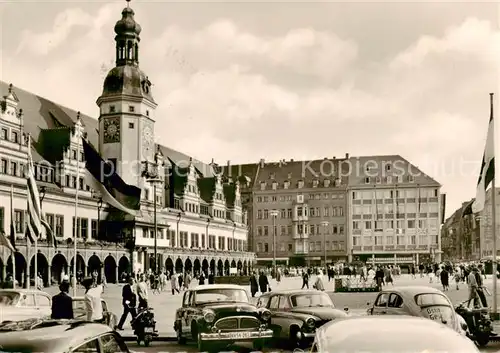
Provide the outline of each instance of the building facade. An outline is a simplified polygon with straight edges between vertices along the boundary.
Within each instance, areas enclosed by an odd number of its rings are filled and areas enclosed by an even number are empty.
[[[416,264],[426,261],[441,261],[440,225],[441,221],[441,203],[440,184],[422,172],[402,157],[397,156],[375,156],[350,158],[351,170],[349,177],[348,205],[349,247],[353,258],[380,264]]]
[[[39,185],[43,213],[54,231],[58,244],[57,249],[47,246],[44,234],[38,242],[38,270],[47,283],[59,280],[62,274],[71,272],[74,259],[73,240],[78,241],[76,259],[78,270],[85,274],[96,271],[113,283],[124,273],[148,271],[155,263],[153,252],[156,237],[158,267],[173,271],[212,271],[217,274],[229,273],[230,269],[246,271],[253,265],[255,255],[248,251],[247,213],[243,210],[240,189],[245,187],[245,178],[223,176],[215,163],[205,164],[167,147],[155,144],[155,104],[149,79],[140,69],[138,63],[140,26],[135,22],[133,9],[126,7],[115,27],[116,65],[106,77],[101,96],[96,100],[101,113],[98,120],[62,106],[31,93],[0,81],[0,90],[4,97],[1,102],[0,129],[0,229],[8,234],[12,218],[15,226],[17,250],[15,254],[16,278],[21,282],[34,272],[35,250],[25,242],[27,198],[24,170],[28,156],[27,135],[31,136],[31,152],[35,165],[35,176]],[[134,218],[102,202],[102,198],[87,185],[85,163],[80,136],[84,136],[127,183],[142,188],[140,216]],[[12,271],[12,256],[6,248],[0,248],[0,280]],[[155,209],[157,221],[157,235],[154,231]]]
[[[490,187],[486,192],[486,196],[484,209],[476,215],[480,223],[480,250],[481,258],[492,257],[494,252],[493,249],[493,235],[492,202],[492,192],[493,188]],[[496,227],[497,249],[500,245],[500,188],[495,188],[496,196],[495,200],[496,206]],[[498,255],[498,249],[497,251],[497,257]]]
[[[326,158],[322,160],[304,161],[296,161],[292,160],[267,163],[263,160],[253,165],[232,166],[232,170],[247,176],[252,180],[251,195],[247,199],[250,204],[248,208],[253,211],[249,213],[250,227],[250,237],[259,265],[270,265],[275,257],[278,264],[286,264],[294,266],[317,265],[326,262],[346,261],[347,257],[347,246],[346,211],[347,205],[346,192],[348,179],[345,168],[345,158]]]
[[[463,203],[461,207],[454,212],[453,215],[446,219],[441,229],[442,248],[443,254],[443,260],[449,260],[453,261],[458,259],[466,261],[473,261],[481,259],[481,246],[480,241],[481,219],[478,214],[466,214],[465,210],[474,200]]]

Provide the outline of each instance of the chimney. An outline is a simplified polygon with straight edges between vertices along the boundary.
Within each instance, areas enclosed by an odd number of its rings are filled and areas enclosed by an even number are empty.
[[[291,159],[290,162],[294,162],[294,159]]]
[[[349,159],[349,153],[346,153],[345,155],[345,159]]]
[[[260,168],[264,168],[265,164],[265,159],[260,159]]]
[[[333,155],[332,160],[335,161],[336,159],[335,155],[334,157]]]

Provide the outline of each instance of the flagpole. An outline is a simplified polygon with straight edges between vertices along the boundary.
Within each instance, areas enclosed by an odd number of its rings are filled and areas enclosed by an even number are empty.
[[[80,176],[80,139],[82,138],[80,135],[80,114],[78,111],[77,116],[77,121],[75,125],[75,135],[77,139],[77,144],[76,167],[76,184],[75,199],[74,222],[74,244],[73,271],[73,296],[75,297],[77,294],[77,237],[79,229],[78,224],[78,206],[79,200]]]
[[[16,256],[16,251],[14,248],[12,251],[12,261],[13,281],[13,287],[15,290],[16,286],[16,261],[15,254]],[[11,183],[10,203],[11,209],[11,218],[15,214],[13,210],[14,210],[14,201],[13,203],[14,195],[14,187]],[[14,224],[14,219],[11,219],[11,225],[12,227]],[[15,227],[14,230],[15,232]]]
[[[493,315],[496,319],[497,311],[497,247],[496,224],[496,187],[495,182],[496,170],[493,174],[492,185],[492,220],[493,252],[494,259],[493,264]],[[491,115],[493,118],[494,106],[494,93],[490,93],[490,105]],[[493,128],[492,139],[493,151],[495,144],[495,129]],[[493,119],[493,126],[495,126]]]
[[[32,235],[34,239],[34,286],[36,290],[38,287],[38,236],[40,236],[40,234],[36,234]],[[30,156],[31,150],[31,136],[29,133],[28,138],[28,156]],[[28,162],[30,166],[29,171],[30,173],[34,173],[34,170],[31,169],[32,164],[32,160],[29,160]],[[28,197],[30,197],[29,192],[28,193]],[[30,282],[30,280],[28,277],[28,281]]]

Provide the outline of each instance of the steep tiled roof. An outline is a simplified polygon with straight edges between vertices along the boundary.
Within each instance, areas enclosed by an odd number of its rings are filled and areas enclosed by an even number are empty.
[[[46,99],[35,94],[14,86],[14,91],[19,100],[19,108],[22,108],[24,113],[24,132],[32,135],[34,150],[32,154],[35,162],[39,161],[45,158],[49,161],[57,157],[63,151],[52,151],[52,145],[48,149],[46,143],[46,134],[52,134],[51,129],[56,129],[72,127],[76,121],[77,111],[63,106]],[[98,122],[95,118],[82,114],[81,119],[86,133],[92,145],[98,146]],[[185,166],[189,163],[190,157],[182,153],[165,146],[159,146],[165,157],[173,161],[180,166]],[[212,169],[206,164],[200,161],[193,159],[193,163],[198,170],[205,176],[213,176]],[[0,80],[0,95],[4,95],[8,92],[9,84]],[[58,146],[64,146],[64,133],[60,131],[54,132],[58,140]],[[48,155],[44,155],[47,151]]]
[[[251,164],[247,164],[233,165],[229,164],[221,167],[222,173],[225,177],[234,181],[239,181],[242,188],[251,187],[255,182],[259,168],[259,163],[253,163]],[[251,185],[246,185],[249,183]]]
[[[53,164],[63,159],[63,154],[70,145],[70,141],[72,129],[68,127],[63,127],[59,128],[47,129],[41,131],[38,140],[35,144],[35,148],[43,158]]]
[[[379,177],[384,178],[388,176],[394,176],[401,175],[403,178],[402,183],[409,183],[409,175],[414,177],[412,184],[419,185],[434,186],[438,187],[441,185],[431,177],[427,175],[417,167],[413,165],[407,160],[401,156],[397,155],[384,155],[382,156],[362,156],[349,158],[349,162],[351,166],[351,171],[349,175],[349,186],[357,186],[366,184],[365,179],[367,177]]]
[[[235,200],[236,194],[236,186],[233,182],[232,184],[224,184],[223,187],[223,191],[227,207],[234,207]]]
[[[216,182],[216,178],[215,177],[212,177],[208,178],[198,179],[198,186],[201,199],[208,203],[210,203],[212,200],[215,189]]]

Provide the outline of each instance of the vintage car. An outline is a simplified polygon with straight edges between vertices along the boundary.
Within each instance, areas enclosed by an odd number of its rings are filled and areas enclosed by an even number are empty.
[[[424,286],[410,286],[408,287],[400,287],[386,288],[379,293],[373,305],[367,303],[370,307],[367,311],[367,315],[405,315],[421,317],[440,322],[448,326],[458,332],[464,334],[467,327],[462,317],[456,313],[454,307],[448,297],[442,292],[435,288]]]
[[[0,338],[1,346],[0,351],[8,353],[21,352],[25,353],[46,352],[91,353],[104,353],[108,352],[119,353],[129,353],[127,346],[120,335],[106,325],[93,323],[77,320],[54,320],[32,319],[19,322],[13,322],[0,324]]]
[[[284,290],[282,291],[275,291],[261,295],[257,302],[257,307],[270,309],[271,313],[270,327],[273,331],[273,335],[275,340],[286,338],[292,347],[302,347],[310,345],[314,337],[316,329],[332,319],[343,318],[349,315],[343,310],[336,309],[329,295],[321,291],[313,290]]]
[[[87,318],[85,304],[83,297],[73,297],[73,305],[74,317],[75,319],[86,320]],[[108,310],[108,306],[105,300],[101,299],[102,306],[103,310],[104,323],[110,327],[110,328],[114,328],[118,322],[117,316],[113,313]]]
[[[4,289],[0,291],[0,322],[7,321],[18,321],[33,318],[37,318],[46,317],[51,315],[51,296],[43,291],[26,289]]]
[[[249,303],[248,294],[243,286],[224,284],[214,284],[210,285],[201,285],[184,293],[181,307],[176,311],[174,327],[179,344],[184,344],[188,338],[196,341],[200,352],[211,350],[217,351],[234,343],[245,342],[251,342],[255,350],[261,350],[267,340],[271,339],[273,334],[272,330],[268,329],[268,324],[271,314],[266,308],[259,309],[254,305]]]
[[[362,317],[351,317],[344,319],[332,321],[317,330],[316,335],[309,353],[326,352],[356,353],[360,352],[381,353],[445,352],[478,353],[478,349],[473,342],[464,336],[449,328],[436,322],[431,322],[423,318],[404,316],[387,316],[383,317],[366,316]],[[301,349],[295,349],[294,353],[302,353]]]

